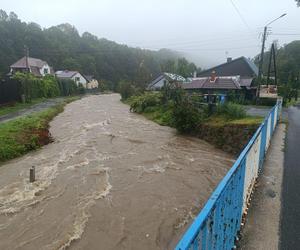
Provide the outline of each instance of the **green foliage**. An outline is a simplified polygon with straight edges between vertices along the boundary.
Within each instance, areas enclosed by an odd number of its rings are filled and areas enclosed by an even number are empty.
[[[28,74],[17,72],[14,76],[15,79],[21,82],[22,89],[22,93],[24,93],[27,101],[31,101],[31,99],[36,98],[42,98],[40,97],[48,98],[55,97],[60,95],[60,92],[57,80],[52,76],[50,75],[46,76],[42,78],[38,78],[31,74]]]
[[[38,113],[14,120],[10,121],[0,124],[0,162],[15,158],[24,154],[31,150],[37,149],[42,146],[39,140],[40,132],[44,132],[48,127],[49,122],[59,113],[63,111],[63,108],[65,104],[78,99],[79,98],[68,98],[61,104]],[[43,139],[49,139],[48,137]]]
[[[0,73],[7,74],[9,70],[9,66],[24,56],[24,43],[30,48],[30,56],[42,59],[46,61],[55,69],[62,69],[77,70],[88,75],[92,75],[97,79],[101,79],[109,82],[109,89],[113,90],[117,89],[115,85],[122,80],[129,81],[136,87],[143,89],[150,80],[162,71],[161,66],[168,60],[176,60],[181,56],[173,51],[165,50],[153,51],[136,48],[131,48],[125,45],[121,45],[109,40],[97,37],[85,31],[81,37],[75,27],[69,24],[63,24],[44,29],[42,29],[38,24],[22,22],[13,12],[8,16],[6,12],[2,10],[0,12]],[[194,68],[194,65],[188,63],[187,67]],[[185,68],[186,61],[183,62]],[[183,73],[187,72],[184,68]],[[191,70],[188,70],[189,75]]]
[[[132,96],[128,101],[130,105],[130,110],[134,112],[140,113],[145,112],[151,112],[151,108],[162,104],[162,94],[159,92],[147,92],[142,95],[136,96]]]
[[[120,93],[122,100],[126,100],[130,97],[139,93],[140,91],[139,89],[134,86],[134,85],[129,82],[125,81],[121,81],[118,85],[117,91]]]
[[[186,97],[181,99],[181,101],[177,102],[173,110],[173,123],[175,128],[180,132],[185,132],[183,133],[191,132],[195,131],[198,126],[203,122],[206,116],[205,112],[200,112],[200,110],[196,108],[194,104],[187,98]]]
[[[77,86],[74,81],[70,80],[57,80],[53,75],[47,75],[43,78],[39,78],[31,74],[17,72],[14,76],[15,79],[21,82],[22,89],[21,92],[25,94],[26,101],[29,102],[33,99],[40,98],[50,98],[60,96],[66,96],[78,94],[82,94],[86,91],[82,85]]]
[[[79,93],[78,88],[78,87],[73,80],[67,79],[58,79],[58,84],[60,91],[61,95],[63,96],[67,96],[74,95]]]
[[[246,117],[246,112],[243,106],[240,105],[235,103],[228,102],[220,106],[219,104],[217,107],[217,114],[220,115],[224,116],[229,119],[241,119]]]
[[[287,84],[287,82],[293,78],[293,80],[298,87],[297,86],[298,90],[300,88],[300,84],[299,80],[300,76],[299,74],[300,64],[300,41],[296,40],[285,45],[276,50],[276,57],[278,76],[279,80],[279,84]],[[266,75],[266,73],[268,69],[268,65],[270,56],[270,52],[269,51],[264,54],[264,60],[263,71]],[[258,65],[259,58],[258,55],[255,59],[256,64]]]

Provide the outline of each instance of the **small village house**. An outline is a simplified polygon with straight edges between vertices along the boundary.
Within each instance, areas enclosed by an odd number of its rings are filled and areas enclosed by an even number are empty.
[[[70,80],[74,81],[77,86],[79,86],[81,84],[84,88],[88,88],[87,87],[88,80],[81,74],[77,71],[61,70],[60,71],[56,71],[55,74],[58,79],[65,80]]]
[[[49,66],[47,62],[40,59],[29,57],[24,56],[24,57],[20,59],[16,62],[10,66],[10,75],[12,75],[17,72],[29,72],[38,77],[42,77],[48,74],[53,74],[53,69]]]
[[[99,84],[97,80],[91,75],[84,75],[84,76],[87,81],[86,88],[89,89],[95,89],[99,87]]]
[[[168,85],[172,85],[181,84],[187,81],[186,80],[184,77],[183,77],[179,75],[171,73],[164,72],[158,76],[148,85],[147,89],[150,90],[160,90],[163,86]]]
[[[186,90],[190,92],[199,92],[203,94],[219,94],[226,95],[229,93],[239,94],[243,94],[246,99],[253,99],[255,96],[257,88],[254,84],[256,78],[258,74],[258,69],[254,63],[250,60],[244,57],[240,57],[233,60],[230,58],[228,58],[226,63],[221,64],[206,70],[199,73],[197,77],[192,79],[190,83],[183,84],[182,87]]]

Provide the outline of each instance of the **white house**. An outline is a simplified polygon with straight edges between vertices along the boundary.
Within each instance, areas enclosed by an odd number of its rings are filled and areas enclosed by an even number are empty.
[[[99,87],[99,84],[97,80],[91,75],[84,75],[84,76],[87,81],[87,83],[86,88],[89,89],[94,89]]]
[[[48,64],[47,62],[40,59],[29,57],[24,56],[24,57],[20,59],[16,62],[10,66],[10,73],[13,74],[16,72],[29,72],[36,76],[44,76],[48,74],[53,74],[53,70],[52,69]]]
[[[76,83],[77,87],[80,83],[85,89],[87,86],[87,82],[88,82],[86,78],[81,74],[77,71],[74,71],[65,70],[61,71],[56,71],[55,74],[57,78],[62,79],[68,80],[72,80]]]
[[[186,82],[186,79],[183,77],[179,75],[165,72],[163,73],[157,77],[149,84],[147,89],[152,90],[158,90],[162,88],[163,86],[171,84],[178,84]]]

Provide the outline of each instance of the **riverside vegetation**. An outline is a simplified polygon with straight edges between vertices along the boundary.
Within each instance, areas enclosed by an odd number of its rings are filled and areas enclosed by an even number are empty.
[[[22,155],[32,150],[37,149],[46,144],[52,141],[52,139],[48,129],[50,121],[59,113],[63,111],[65,105],[68,103],[79,99],[79,97],[68,97],[61,103],[44,111],[35,114],[20,118],[0,124],[0,163],[5,161]]]
[[[145,92],[142,94],[132,96],[123,101],[130,105],[130,110],[143,115],[147,118],[154,121],[160,125],[169,126],[176,128],[178,132],[193,135],[205,140],[211,143],[227,152],[232,153],[237,155],[244,147],[262,121],[262,117],[251,117],[246,115],[245,109],[241,105],[229,102],[223,105],[218,105],[216,109],[213,113],[209,112],[207,105],[199,105],[193,98],[189,96],[181,89],[165,89],[160,92]]]

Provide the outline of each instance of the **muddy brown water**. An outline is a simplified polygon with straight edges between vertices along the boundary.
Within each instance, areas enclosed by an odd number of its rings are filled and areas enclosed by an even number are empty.
[[[177,135],[174,129],[157,125],[139,115],[130,113],[128,107],[119,101],[120,96],[116,94],[87,97],[66,106],[65,111],[56,117],[51,123],[50,130],[55,141],[39,150],[9,162],[0,167],[0,249],[159,249],[171,249],[199,211],[213,190],[234,162],[232,156],[216,149],[208,143],[195,138]],[[36,166],[37,181],[33,184],[28,182],[29,169],[32,165]]]

